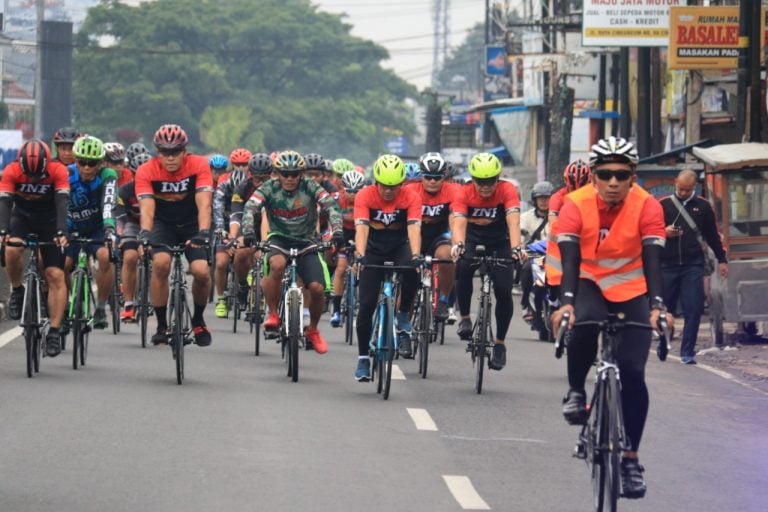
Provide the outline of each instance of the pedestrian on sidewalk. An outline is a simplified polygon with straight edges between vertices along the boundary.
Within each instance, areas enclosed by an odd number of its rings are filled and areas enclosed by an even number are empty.
[[[667,239],[662,258],[662,266],[664,289],[664,301],[673,311],[679,299],[684,323],[681,341],[680,358],[684,364],[696,364],[695,355],[695,345],[705,301],[704,278],[715,270],[725,279],[728,273],[726,254],[719,233],[713,209],[707,200],[695,194],[697,175],[693,170],[682,170],[675,179],[675,190],[673,194],[660,200],[664,213]],[[718,263],[718,268],[714,269],[714,262],[708,261],[708,247],[712,250]]]

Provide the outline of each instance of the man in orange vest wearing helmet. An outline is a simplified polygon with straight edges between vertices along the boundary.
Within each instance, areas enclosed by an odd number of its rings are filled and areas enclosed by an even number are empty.
[[[559,325],[564,313],[569,312],[573,334],[568,347],[568,376],[570,389],[564,400],[563,414],[570,424],[583,424],[586,419],[585,379],[597,355],[598,327],[574,325],[574,321],[604,321],[608,313],[623,313],[625,321],[657,325],[660,313],[664,310],[660,261],[665,239],[665,228],[662,208],[656,199],[634,182],[638,155],[633,145],[622,138],[611,137],[592,146],[589,161],[593,174],[592,185],[587,185],[568,195],[560,212],[555,233],[562,258],[561,307],[553,315],[553,325]],[[623,495],[628,498],[640,498],[645,495],[646,486],[637,454],[647,415],[649,398],[644,376],[651,340],[651,330],[625,327],[618,345],[616,357],[621,377],[621,398],[628,448],[623,455],[621,466]]]

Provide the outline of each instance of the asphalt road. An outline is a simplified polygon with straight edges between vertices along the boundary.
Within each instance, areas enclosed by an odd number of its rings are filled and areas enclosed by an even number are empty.
[[[445,346],[432,346],[428,379],[419,378],[416,361],[397,361],[405,379],[393,381],[390,401],[382,401],[373,384],[353,381],[357,350],[342,343],[342,330],[321,324],[331,348],[326,356],[302,351],[299,383],[290,383],[277,344],[264,342],[261,356],[253,357],[250,334],[231,334],[231,323],[214,319],[211,307],[207,313],[215,337],[211,347],[186,350],[187,378],[182,386],[176,385],[174,365],[168,347],[140,348],[136,326],[126,326],[118,336],[103,331],[92,337],[87,367],[74,372],[69,351],[54,359],[44,358],[39,375],[26,378],[23,342],[17,337],[0,349],[0,426],[0,511],[348,511],[451,511],[488,509],[502,511],[590,511],[591,489],[586,465],[571,456],[578,431],[562,420],[559,403],[566,387],[564,360],[554,360],[552,346],[537,341],[520,319],[515,317],[508,342],[508,366],[501,372],[487,372],[483,395],[475,394],[473,367],[451,327]],[[621,511],[768,511],[768,395],[698,367],[684,366],[673,360],[661,364],[653,355],[647,368],[652,405],[641,452],[649,489],[645,500],[620,501]],[[7,321],[0,330],[14,327]]]

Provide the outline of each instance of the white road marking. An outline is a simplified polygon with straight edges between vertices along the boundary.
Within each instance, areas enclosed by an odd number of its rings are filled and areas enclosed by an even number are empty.
[[[480,496],[474,488],[469,478],[465,476],[443,475],[443,478],[453,496],[459,504],[465,510],[492,510],[489,506]]]
[[[406,378],[404,374],[397,364],[392,363],[392,379],[395,380],[406,380]]]
[[[407,410],[417,429],[417,430],[430,431],[437,431],[438,429],[435,423],[429,414],[426,409],[412,408],[407,408]]]
[[[22,328],[17,326],[8,330],[1,335],[0,336],[0,348],[6,345],[22,334]]]
[[[486,442],[490,441],[495,442],[499,441],[508,442],[517,442],[541,444],[547,443],[546,441],[538,439],[528,438],[504,437],[490,437],[486,438],[456,435],[443,435],[442,437],[449,439],[454,439],[462,441],[479,441]]]

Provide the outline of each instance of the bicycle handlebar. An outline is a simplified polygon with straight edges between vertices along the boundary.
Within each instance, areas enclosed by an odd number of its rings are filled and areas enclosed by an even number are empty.
[[[326,242],[311,244],[299,250],[293,249],[286,249],[277,245],[270,244],[269,242],[261,242],[254,245],[258,250],[267,251],[274,250],[289,258],[295,257],[297,258],[304,255],[315,252],[322,252],[327,250],[333,245]],[[296,250],[296,254],[291,254],[292,250]]]
[[[5,247],[16,247],[33,248],[55,246],[59,245],[55,242],[40,242],[37,238],[37,236],[30,235],[29,239],[18,242],[14,241],[8,241],[4,243],[0,243],[0,267],[6,267]],[[60,245],[62,253],[64,252],[64,247]]]

